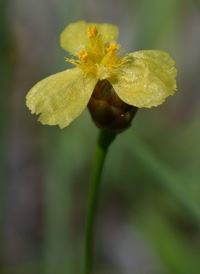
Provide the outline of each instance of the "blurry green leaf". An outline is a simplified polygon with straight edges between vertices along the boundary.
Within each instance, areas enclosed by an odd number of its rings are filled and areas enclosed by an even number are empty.
[[[143,143],[140,139],[133,135],[129,131],[129,134],[124,134],[124,138],[122,140],[122,144],[126,147],[128,147],[132,154],[134,158],[136,158],[141,162],[144,167],[144,171],[151,171],[153,176],[154,176],[158,179],[158,183],[165,189],[174,195],[191,213],[200,226],[200,205],[199,194],[193,191],[192,190],[185,180],[184,176],[181,176],[177,173],[154,154],[148,146]]]
[[[0,104],[0,108],[1,112],[0,119],[0,183],[1,181],[0,188],[0,202],[1,200],[0,209],[0,227],[2,226],[4,210],[4,189],[6,181],[6,173],[7,155],[6,151],[7,145],[7,140],[6,138],[7,134],[6,130],[8,127],[8,122],[10,110],[10,94],[11,82],[13,70],[13,47],[11,39],[11,34],[10,27],[7,16],[8,14],[8,2],[4,0],[0,1],[0,80],[0,97],[1,95]],[[1,258],[2,247],[1,242],[1,238],[2,232],[0,235],[0,256]]]
[[[153,208],[149,207],[149,209],[145,208],[140,209],[136,219],[140,226],[142,230],[146,233],[148,238],[152,243],[157,253],[161,258],[170,272],[171,273],[179,273],[183,274],[194,273],[192,274],[200,273],[200,262],[197,253],[188,246],[185,241],[183,236],[181,236],[179,232],[167,222],[163,216]]]
[[[34,274],[38,273],[42,274],[47,272],[45,272],[48,267],[49,271],[48,274],[67,273],[73,273],[72,268],[72,264],[68,263],[66,265],[66,262],[61,260],[59,266],[53,262],[49,262],[47,266],[45,263],[36,263],[24,264],[20,264],[16,266],[12,266],[4,267],[1,272],[1,274]],[[64,268],[62,267],[65,266]]]
[[[200,1],[198,0],[192,0],[199,9],[200,7]]]
[[[165,50],[169,50],[168,46],[169,48],[171,45],[173,50],[175,43],[179,29],[182,9],[183,5],[182,1],[178,0],[153,0],[149,1],[143,0],[138,2],[138,7],[136,15],[138,17],[140,28],[140,38],[143,45],[149,48],[157,48]]]
[[[73,214],[74,203],[72,204],[74,200],[73,185],[77,183],[77,177],[82,179],[81,184],[87,185],[87,177],[85,180],[81,175],[86,161],[90,155],[92,164],[92,158],[91,149],[93,152],[93,147],[90,143],[95,143],[95,137],[89,144],[88,139],[88,135],[93,135],[89,123],[85,124],[85,116],[81,115],[71,126],[63,130],[53,127],[47,129],[47,140],[45,153],[47,173],[47,179],[45,191],[46,202],[45,211],[45,231],[44,254],[47,265],[46,273],[49,273],[48,262],[54,262],[56,270],[56,261],[58,266],[60,266],[60,261],[65,259],[65,263],[69,264],[75,260],[74,267],[80,267],[81,261],[82,250],[79,249],[79,255],[76,250],[77,242],[76,243],[71,241],[72,223],[70,222]],[[82,239],[83,234],[79,235]],[[84,233],[84,224],[82,230]],[[77,244],[80,246],[80,242]],[[75,259],[74,256],[78,256]]]

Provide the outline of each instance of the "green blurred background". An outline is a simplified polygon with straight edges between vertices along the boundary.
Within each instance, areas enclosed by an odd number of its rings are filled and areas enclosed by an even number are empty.
[[[93,124],[87,110],[67,128],[61,130],[57,127],[42,126],[25,106],[25,95],[36,82],[47,76],[70,67],[63,59],[68,55],[59,46],[59,35],[67,24],[80,20],[114,23],[120,27],[119,41],[127,52],[143,49],[159,49],[167,51],[176,62],[178,73],[178,92],[158,108],[139,110],[130,129],[119,135],[110,149],[103,175],[100,201],[97,224],[95,258],[95,274],[157,274],[168,273],[183,274],[200,273],[200,128],[200,99],[199,85],[200,69],[200,5],[198,0],[125,0],[121,1],[111,0],[94,1],[90,0],[28,0],[1,0],[0,7],[0,163],[0,273],[53,273],[80,274],[88,189],[88,181],[98,129]]]

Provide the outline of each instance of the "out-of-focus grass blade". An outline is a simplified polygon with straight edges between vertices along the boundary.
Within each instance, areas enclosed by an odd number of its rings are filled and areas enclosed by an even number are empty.
[[[4,207],[4,189],[6,178],[6,166],[7,162],[6,155],[6,130],[8,126],[8,119],[9,109],[11,80],[13,71],[13,54],[14,50],[12,44],[9,23],[7,19],[8,9],[7,5],[9,1],[3,0],[0,3],[0,108],[1,112],[0,117],[0,202],[1,200],[0,207],[0,228],[2,225],[2,218]],[[1,241],[1,237],[2,233],[0,233],[0,259],[1,257],[2,248]]]
[[[171,168],[155,155],[148,146],[144,144],[141,140],[134,135],[130,136],[132,134],[129,132],[128,134],[124,134],[124,139],[123,137],[121,141],[123,145],[127,147],[132,154],[134,158],[138,159],[142,164],[144,166],[144,170],[149,171],[157,178],[160,185],[173,194],[191,213],[200,226],[200,202],[198,193],[194,193],[188,186],[188,184],[184,182],[185,178],[180,176],[180,174],[178,174]]]
[[[58,273],[73,273],[73,272],[69,264],[65,266],[65,270],[63,270],[62,266],[65,265],[65,261],[62,261],[61,259],[59,267],[58,265],[51,262],[48,263],[48,266],[43,263],[33,263],[33,262],[29,264],[20,264],[16,266],[10,266],[6,267],[1,270],[1,274],[33,274],[38,273],[42,274],[46,273],[46,269],[47,269],[51,270],[48,273],[48,274],[53,273],[51,274]]]
[[[14,52],[10,34],[11,36],[8,22],[6,17],[8,12],[7,5],[7,1],[3,0],[4,1],[0,1],[0,73],[1,77],[0,84],[0,108],[1,112],[0,119],[0,179],[2,183],[4,181],[3,176],[5,176],[5,172],[4,170],[6,162],[5,155],[5,143],[6,131],[8,124],[9,105],[10,97],[10,93],[11,81],[13,70],[13,52]]]
[[[139,224],[141,230],[145,232],[150,242],[152,242],[155,250],[165,264],[168,269],[171,273],[179,273],[183,274],[194,273],[200,273],[200,263],[198,255],[194,250],[190,248],[184,239],[177,230],[171,225],[166,220],[161,214],[154,209],[150,207],[146,208],[140,209],[138,214],[135,215],[137,216],[136,220]]]
[[[70,221],[72,217],[74,205],[72,204],[74,184],[77,182],[76,176],[83,172],[82,168],[90,155],[90,149],[91,143],[87,142],[90,129],[84,126],[84,114],[69,128],[64,130],[57,129],[57,130],[49,128],[47,134],[51,137],[46,149],[46,159],[48,168],[47,171],[46,195],[45,220],[45,250],[44,248],[46,267],[46,273],[51,273],[47,271],[52,270],[52,266],[47,264],[50,262],[54,262],[55,272],[57,274],[56,269],[60,268],[60,261],[64,262],[61,269],[65,269],[65,266],[73,265],[79,269],[81,262],[80,258],[82,250],[79,250],[80,254],[77,254],[76,246],[81,242],[72,243],[71,240],[72,225]],[[81,183],[87,183],[87,179],[85,180]],[[47,151],[51,146],[51,151]],[[75,255],[79,258],[74,258]],[[76,263],[73,262],[77,259]],[[84,231],[84,225],[82,230]],[[78,124],[81,126],[76,126]]]
[[[200,9],[200,1],[198,0],[192,0],[199,9]]]
[[[138,4],[137,11],[135,15],[137,16],[140,27],[140,32],[139,39],[143,46],[147,46],[149,48],[159,48],[164,50],[168,50],[171,44],[172,44],[174,48],[174,42],[178,39],[176,39],[178,31],[179,31],[181,12],[184,5],[183,5],[182,1],[178,0],[155,0],[147,1],[143,0],[136,3]]]

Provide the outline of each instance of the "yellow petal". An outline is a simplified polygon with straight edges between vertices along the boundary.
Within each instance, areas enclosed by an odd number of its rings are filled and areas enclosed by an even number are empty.
[[[176,88],[176,79],[177,71],[174,67],[175,63],[167,53],[163,51],[155,50],[145,50],[132,53],[127,56],[132,60],[122,66],[118,71],[118,77],[109,80],[119,97],[126,103],[140,108],[144,107],[148,108],[162,104],[167,96],[173,95]]]
[[[55,125],[59,125],[61,129],[65,127],[69,124],[77,117],[80,115],[87,105],[95,86],[97,82],[97,79],[90,75],[85,76],[80,68],[73,68],[53,75],[46,78],[37,83],[29,92],[26,97],[26,106],[30,109],[32,113],[41,114],[39,120],[42,124]]]
[[[99,32],[102,36],[103,41],[105,44],[108,43],[108,42],[113,40],[117,41],[119,31],[117,26],[111,24],[103,23],[88,23],[89,26],[94,26],[95,24]]]
[[[114,25],[110,24],[102,23],[103,24],[97,23],[93,23],[95,22],[88,23],[84,21],[80,21],[78,22],[69,24],[64,30],[61,34],[60,40],[61,46],[64,49],[72,54],[77,55],[82,49],[83,51],[83,46],[88,44],[89,43],[89,39],[87,33],[87,28],[89,25],[92,29],[92,27],[96,26],[98,31],[102,36],[103,42],[106,43],[111,40],[117,40],[118,34],[118,27]]]

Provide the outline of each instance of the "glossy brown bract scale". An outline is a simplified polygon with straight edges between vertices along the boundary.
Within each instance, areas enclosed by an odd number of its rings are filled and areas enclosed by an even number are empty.
[[[102,129],[110,132],[119,133],[130,127],[133,118],[137,112],[138,108],[127,104],[121,100],[114,90],[111,84],[106,80],[99,80],[94,90],[91,98],[88,104],[88,108],[92,117],[92,118],[97,126]]]

